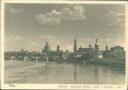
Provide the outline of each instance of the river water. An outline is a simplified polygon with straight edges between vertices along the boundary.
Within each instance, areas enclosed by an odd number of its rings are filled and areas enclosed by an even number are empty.
[[[125,70],[122,68],[115,67],[102,65],[84,64],[77,64],[65,63],[47,62],[39,62],[25,61],[9,60],[5,60],[5,83],[9,83],[32,84],[72,84],[70,83],[77,84],[124,84],[125,82]]]

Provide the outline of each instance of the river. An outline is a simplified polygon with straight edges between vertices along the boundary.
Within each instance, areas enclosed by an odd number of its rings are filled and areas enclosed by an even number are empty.
[[[77,84],[118,84],[124,84],[125,82],[125,70],[122,68],[115,67],[103,65],[85,64],[79,64],[65,63],[47,62],[37,62],[27,61],[9,60],[5,60],[5,83],[9,83],[26,84],[72,84],[70,83]]]

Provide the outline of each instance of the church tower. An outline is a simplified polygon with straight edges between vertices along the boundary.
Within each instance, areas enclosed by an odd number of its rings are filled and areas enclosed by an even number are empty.
[[[47,41],[46,40],[46,44],[44,48],[44,52],[49,52],[50,50],[50,48]]]
[[[106,43],[106,51],[110,51],[108,49],[108,45]]]
[[[95,47],[95,51],[99,51],[99,46],[98,39],[96,39]]]
[[[60,50],[60,48],[58,44],[57,46],[57,52],[61,51]]]
[[[77,51],[77,41],[75,36],[74,45],[74,53],[78,52]]]

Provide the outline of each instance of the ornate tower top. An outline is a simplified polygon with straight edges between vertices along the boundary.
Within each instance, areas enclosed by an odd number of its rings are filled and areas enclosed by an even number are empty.
[[[99,45],[98,40],[99,39],[96,39],[96,43],[95,44]]]
[[[96,39],[95,47],[95,51],[99,51],[99,46],[98,39]]]

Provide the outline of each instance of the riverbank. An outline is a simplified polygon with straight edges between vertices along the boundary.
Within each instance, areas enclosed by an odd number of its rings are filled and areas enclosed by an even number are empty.
[[[113,60],[96,60],[91,63],[96,64],[97,64],[111,66],[116,67],[125,68],[125,61]]]
[[[23,61],[28,62],[38,62],[36,61],[43,62],[49,62],[62,63],[70,63],[75,64],[73,63],[78,64],[94,64],[103,65],[116,67],[125,68],[125,60],[116,60],[112,59],[114,60],[106,59],[100,59],[86,60],[81,59],[77,58],[79,59],[75,59],[61,60],[56,59],[58,60],[44,60],[46,59],[40,60],[35,60],[37,61],[33,60],[16,60],[18,62],[22,63],[21,62]],[[12,60],[11,59],[12,63],[14,62],[12,61],[15,61],[15,60]],[[7,61],[11,61],[9,60],[4,60]],[[17,65],[16,63],[14,63],[14,65],[16,64]],[[20,64],[18,65],[19,66],[20,66]],[[11,67],[13,67],[12,65]]]

